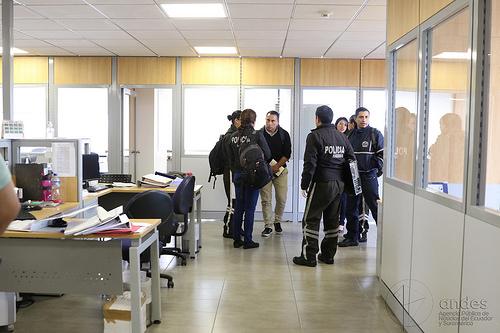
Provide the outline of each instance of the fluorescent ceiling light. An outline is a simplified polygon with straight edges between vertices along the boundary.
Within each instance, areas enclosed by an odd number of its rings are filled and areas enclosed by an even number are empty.
[[[197,53],[199,54],[203,54],[222,55],[222,54],[227,55],[232,55],[237,54],[237,51],[235,47],[210,47],[200,46],[198,47],[194,47]]]
[[[161,4],[161,6],[166,13],[170,18],[222,18],[227,17],[226,13],[222,4],[218,3],[197,3],[193,4]]]
[[[12,48],[13,55],[14,54],[28,54],[28,52],[24,50],[20,49],[13,47],[15,48]],[[0,54],[3,54],[3,49],[4,48],[0,47]]]
[[[456,60],[467,60],[471,58],[471,54],[470,51],[468,52],[442,52],[432,57],[433,59],[437,59]]]

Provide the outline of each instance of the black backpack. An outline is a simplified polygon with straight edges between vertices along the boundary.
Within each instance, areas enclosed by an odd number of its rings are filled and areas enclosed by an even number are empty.
[[[221,135],[219,139],[212,150],[211,150],[209,154],[209,158],[210,172],[208,182],[210,182],[213,175],[214,179],[213,189],[215,188],[216,176],[219,175],[223,175],[226,164],[224,152],[224,135]]]
[[[245,185],[255,189],[259,189],[263,187],[272,180],[272,173],[270,165],[265,161],[263,152],[259,145],[252,140],[252,141],[242,143],[239,148],[240,164],[242,168],[242,183]]]

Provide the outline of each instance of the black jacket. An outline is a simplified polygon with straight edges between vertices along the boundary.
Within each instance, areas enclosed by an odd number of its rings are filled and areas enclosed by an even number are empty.
[[[368,126],[365,128],[354,129],[349,135],[349,140],[354,150],[357,159],[359,172],[362,173],[376,173],[381,175],[383,170],[383,162],[384,138],[381,132],[375,128]]]
[[[277,129],[278,133],[274,134],[279,136],[282,144],[281,151],[278,155],[280,155],[280,157],[275,158],[276,162],[278,162],[281,157],[285,157],[290,160],[291,154],[291,139],[289,133],[284,129],[280,126],[278,126]],[[263,133],[264,137],[268,143],[271,153],[272,156],[276,155],[271,146],[269,141],[271,137],[266,131],[264,126],[259,130]],[[284,166],[286,167],[286,162]]]
[[[229,158],[230,168],[232,172],[241,171],[240,158],[240,153],[239,151],[240,143],[246,140],[257,143],[261,148],[264,154],[264,158],[266,161],[271,159],[271,153],[268,145],[261,131],[257,131],[252,127],[242,128],[241,127],[231,135],[228,144],[224,147],[226,147],[226,154]]]
[[[346,136],[342,133],[338,132],[333,124],[323,124],[309,133],[306,140],[306,146],[304,156],[304,163],[301,181],[301,189],[307,190],[312,182],[325,182],[335,180],[339,180],[343,181],[343,174],[348,162],[355,159],[353,149]]]
[[[238,130],[236,126],[233,124],[232,124],[223,136],[223,145],[224,149],[223,149],[225,165],[225,168],[229,168],[230,166],[230,156],[228,155],[226,147],[228,147],[231,139],[231,135]]]

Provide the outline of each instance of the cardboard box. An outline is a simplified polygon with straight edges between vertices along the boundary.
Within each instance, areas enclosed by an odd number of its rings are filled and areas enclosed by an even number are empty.
[[[132,333],[131,316],[131,297],[130,292],[125,291],[122,295],[112,297],[109,301],[105,302],[103,306],[104,328],[104,333]],[[142,294],[141,301],[141,328],[140,332],[146,332],[146,304],[144,294]]]

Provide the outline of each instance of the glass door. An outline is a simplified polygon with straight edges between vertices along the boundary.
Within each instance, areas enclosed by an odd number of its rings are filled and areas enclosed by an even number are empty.
[[[132,175],[132,181],[135,182],[136,178],[136,174],[135,170],[136,160],[135,133],[135,120],[136,100],[135,91],[125,88],[122,91],[122,117],[123,121],[122,126],[122,173]]]

